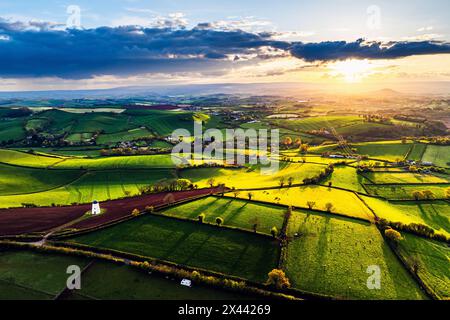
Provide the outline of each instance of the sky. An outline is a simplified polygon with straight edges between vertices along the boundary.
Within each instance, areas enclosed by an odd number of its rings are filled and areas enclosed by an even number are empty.
[[[446,0],[375,0],[371,1],[331,0],[308,1],[290,0],[272,1],[239,0],[218,1],[212,0],[95,0],[42,0],[38,1],[16,0],[0,0],[0,91],[105,88],[136,85],[198,83],[224,83],[291,82],[345,85],[350,88],[373,84],[391,84],[409,82],[442,82],[450,80],[450,2]]]

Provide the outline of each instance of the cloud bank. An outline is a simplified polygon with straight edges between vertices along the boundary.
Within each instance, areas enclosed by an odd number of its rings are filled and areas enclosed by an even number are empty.
[[[309,62],[312,62],[323,61],[321,62],[344,60],[353,58],[358,59],[394,59],[417,55],[438,54],[450,53],[450,43],[433,41],[425,41],[407,42],[409,41],[381,43],[383,42],[367,42],[360,39],[354,42],[337,41],[331,42],[309,43],[294,43],[290,50],[293,56],[297,57]]]
[[[108,27],[100,27],[92,29],[63,29],[60,25],[41,22],[24,23],[0,20],[0,78],[57,77],[67,79],[85,79],[103,75],[124,76],[151,73],[197,72],[218,72],[238,63],[251,63],[252,61],[291,56],[310,62],[327,62],[352,58],[369,59],[393,59],[417,55],[450,53],[450,43],[431,41],[410,42],[406,41],[384,43],[359,40],[352,42],[339,41],[311,43],[293,42],[277,40],[276,34],[268,32],[253,33],[241,30],[221,30],[207,22],[190,29],[183,28],[130,26]]]

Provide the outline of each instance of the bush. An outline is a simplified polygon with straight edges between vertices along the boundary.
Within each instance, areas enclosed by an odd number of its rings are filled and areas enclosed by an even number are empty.
[[[308,200],[307,205],[309,209],[313,209],[316,204],[317,203],[313,201],[309,201]]]
[[[198,221],[201,223],[203,223],[205,219],[205,214],[201,213],[203,214],[198,215]]]
[[[268,273],[268,277],[267,284],[275,287],[278,289],[289,288],[290,286],[290,282],[286,275],[285,275],[284,271],[278,269],[274,269]]]
[[[273,236],[274,239],[276,237],[278,233],[278,229],[274,226],[273,228],[272,226],[270,233],[271,231],[271,235]]]
[[[333,208],[333,204],[329,202],[325,204],[325,208],[327,212],[331,212]]]
[[[217,217],[215,221],[217,222],[215,223],[219,226],[222,225],[224,221],[223,218],[219,217]]]
[[[403,239],[401,235],[400,232],[397,231],[393,229],[389,228],[385,230],[385,236],[389,239],[397,243],[398,242]]]

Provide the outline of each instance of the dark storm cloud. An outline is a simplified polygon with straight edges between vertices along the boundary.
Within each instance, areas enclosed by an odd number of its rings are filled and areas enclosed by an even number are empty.
[[[258,52],[260,48],[268,46],[285,50],[289,47],[285,42],[275,41],[268,36],[238,31],[222,31],[199,28],[190,29],[146,28],[132,26],[111,28],[107,27],[78,30],[59,30],[26,25],[12,24],[0,20],[0,36],[5,37],[0,42],[0,77],[30,77],[53,76],[72,79],[87,78],[97,75],[128,75],[141,73],[199,71],[232,62],[224,60],[229,53],[233,56]]]
[[[353,58],[364,59],[393,59],[406,57],[416,55],[437,54],[450,53],[450,43],[429,41],[411,42],[391,42],[387,43],[375,42],[366,42],[360,39],[354,42],[337,41],[331,42],[307,43],[293,43],[291,50],[291,54],[308,62],[320,61],[324,62],[342,60]]]
[[[290,54],[306,61],[327,61],[351,58],[389,59],[421,54],[450,53],[449,43],[428,42],[394,42],[385,47],[380,43],[348,42],[295,43],[275,40],[272,33],[252,33],[239,30],[217,30],[207,23],[200,24],[192,29],[154,28],[145,28],[137,26],[115,27],[101,27],[93,29],[61,29],[60,25],[41,22],[26,23],[18,22],[13,23],[0,19],[0,77],[20,78],[27,77],[57,77],[69,79],[79,79],[90,78],[97,75],[110,75],[125,76],[149,73],[201,72],[224,72],[232,63],[249,63],[245,56],[269,59],[285,56]]]

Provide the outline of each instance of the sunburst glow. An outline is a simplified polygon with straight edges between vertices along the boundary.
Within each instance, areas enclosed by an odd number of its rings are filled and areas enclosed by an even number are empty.
[[[352,83],[361,82],[365,78],[373,73],[375,67],[370,61],[366,60],[347,60],[345,61],[340,61],[333,64],[329,66],[331,73],[334,77],[341,77],[347,82]]]

